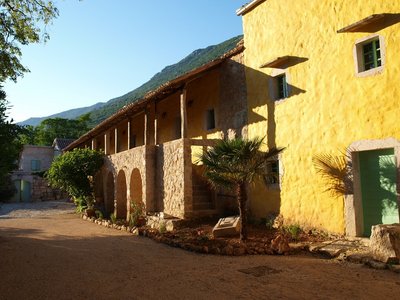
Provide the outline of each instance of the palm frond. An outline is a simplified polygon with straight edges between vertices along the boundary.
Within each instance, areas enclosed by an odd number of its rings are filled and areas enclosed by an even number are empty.
[[[341,152],[341,155],[332,155],[327,153],[315,155],[313,158],[313,163],[316,170],[325,180],[327,185],[326,191],[328,191],[334,194],[343,194],[341,195],[350,194],[353,192],[353,185],[352,170],[350,152]]]
[[[252,182],[257,177],[264,176],[267,170],[266,166],[269,159],[281,152],[283,148],[272,149],[267,152],[259,151],[263,143],[263,138],[255,138],[251,140],[239,138],[229,140],[222,140],[213,147],[204,152],[199,158],[199,162],[203,164],[205,168],[205,175],[213,186],[223,186],[225,187],[246,182]]]

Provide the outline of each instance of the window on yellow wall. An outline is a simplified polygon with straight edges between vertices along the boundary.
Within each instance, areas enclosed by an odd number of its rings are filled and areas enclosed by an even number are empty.
[[[385,57],[384,41],[382,36],[377,35],[373,35],[356,41],[354,49],[354,54],[356,74],[359,76],[365,76],[372,75],[383,70],[383,68]]]
[[[275,77],[276,91],[275,95],[276,93],[275,100],[277,100],[284,99],[289,97],[289,93],[287,81],[286,74],[282,74]]]
[[[381,66],[381,55],[379,39],[377,39],[362,45],[363,63],[363,67],[364,71],[379,67]]]
[[[276,189],[280,189],[281,180],[282,174],[282,169],[280,166],[280,162],[278,157],[277,156],[275,157],[270,159],[267,164],[266,169],[267,167],[267,172],[264,178],[266,184],[267,184],[268,188]]]
[[[215,124],[215,113],[214,109],[208,109],[206,112],[206,130],[210,130],[215,129],[216,125]]]

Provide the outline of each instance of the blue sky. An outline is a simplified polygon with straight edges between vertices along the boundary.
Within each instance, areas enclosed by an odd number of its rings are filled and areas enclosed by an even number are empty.
[[[15,83],[7,82],[4,87],[11,106],[10,115],[17,123],[31,117],[40,117],[79,107],[87,106],[125,94],[145,82],[166,66],[176,63],[194,50],[218,43],[242,33],[242,20],[234,12],[248,1],[244,0],[85,0],[56,1],[61,14],[47,29],[51,38],[46,44],[30,45],[23,47],[22,61],[31,71]]]

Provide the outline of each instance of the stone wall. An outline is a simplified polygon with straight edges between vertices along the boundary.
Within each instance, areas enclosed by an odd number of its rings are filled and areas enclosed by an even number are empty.
[[[243,64],[244,56],[243,52],[232,57],[223,64],[220,71],[220,89],[219,112],[220,112],[219,125],[225,136],[231,137],[235,136],[247,136],[247,131],[246,127],[247,121],[247,94],[245,73],[245,69]]]
[[[147,211],[152,211],[155,209],[154,194],[154,168],[155,146],[148,146],[141,146],[106,157],[104,166],[103,167],[101,173],[102,180],[98,180],[98,184],[96,188],[98,194],[102,195],[104,200],[106,199],[107,191],[110,187],[107,186],[107,177],[110,171],[112,173],[114,180],[114,187],[117,188],[117,175],[121,170],[124,172],[127,189],[127,200],[131,200],[131,178],[133,170],[137,169],[140,173],[142,188],[142,201],[145,205]],[[102,188],[97,187],[102,184]],[[116,194],[114,193],[114,199]]]
[[[68,194],[65,192],[61,191],[58,189],[54,189],[50,187],[47,181],[43,178],[39,176],[33,175],[32,177],[31,196],[31,200],[34,201],[48,201],[55,200],[64,199],[68,198]]]
[[[192,197],[191,159],[189,139],[180,139],[159,145],[158,144],[156,154],[156,174],[157,206],[158,211],[162,211],[166,214],[180,218],[184,218],[190,214],[193,210]]]

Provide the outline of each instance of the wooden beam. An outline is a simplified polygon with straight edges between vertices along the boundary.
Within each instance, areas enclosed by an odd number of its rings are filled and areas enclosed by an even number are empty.
[[[97,150],[97,142],[96,138],[93,138],[92,141],[91,149],[93,150]]]
[[[351,24],[337,31],[337,33],[353,32],[357,32],[360,30],[361,30],[367,26],[380,20],[384,18],[385,14],[374,14],[372,15],[367,17],[361,20]]]
[[[278,57],[272,60],[261,65],[260,68],[276,68],[280,66],[281,66],[289,61],[290,57],[291,56],[281,56],[283,57]]]
[[[128,150],[131,149],[131,119],[128,119],[127,126],[127,146]]]
[[[118,130],[116,127],[114,130],[114,143],[115,141],[114,145],[115,149],[114,147],[115,151],[114,152],[115,154],[118,153]]]
[[[144,145],[148,145],[149,141],[149,129],[148,127],[149,111],[147,107],[144,110]]]
[[[110,153],[110,147],[109,134],[109,130],[107,130],[104,135],[104,151],[106,155],[109,155]]]
[[[157,103],[158,102],[154,101],[154,145],[157,145],[158,143],[158,118],[157,107]]]
[[[181,91],[180,98],[180,105],[181,123],[181,138],[187,138],[187,118],[186,99],[186,88],[185,88]]]

